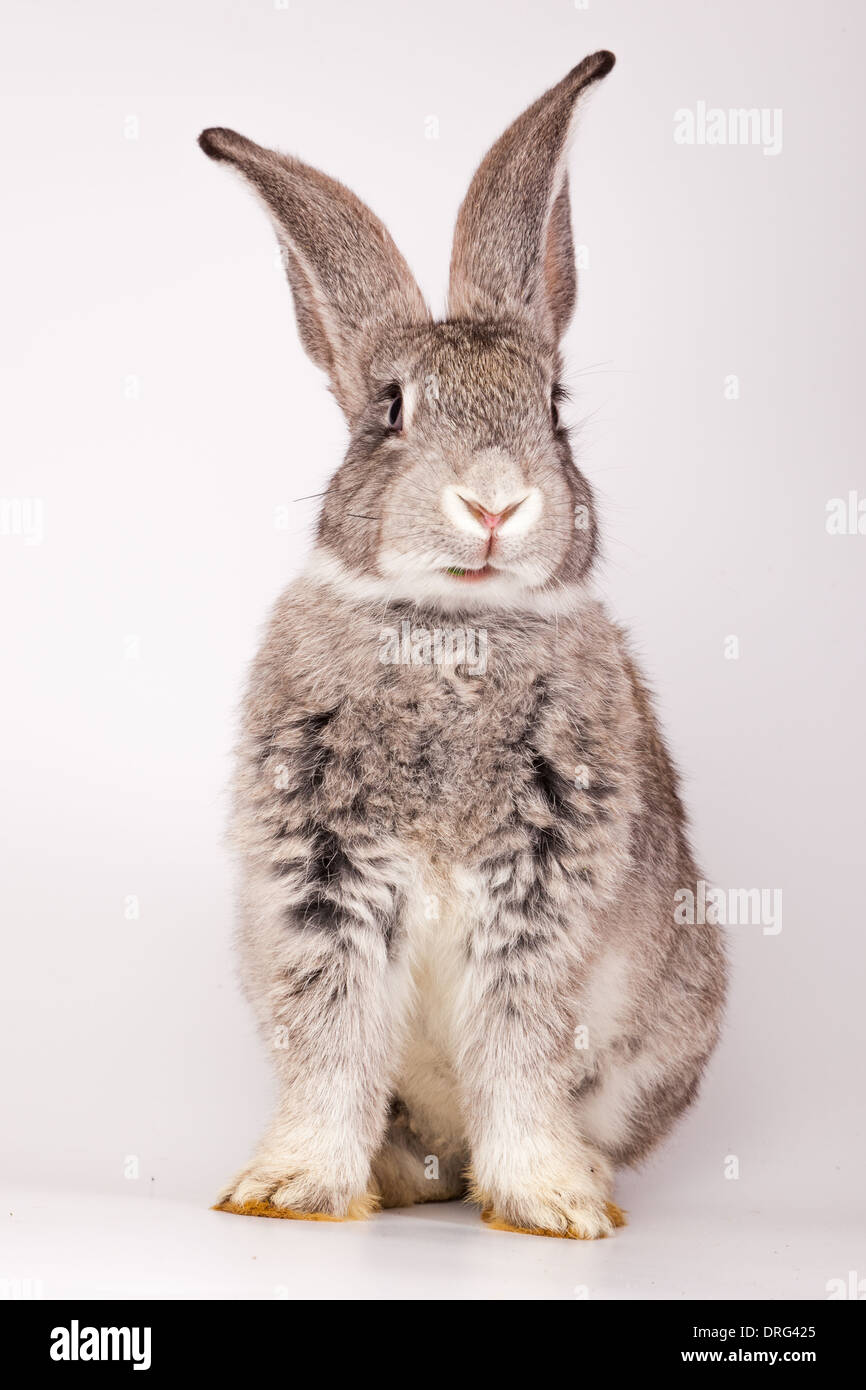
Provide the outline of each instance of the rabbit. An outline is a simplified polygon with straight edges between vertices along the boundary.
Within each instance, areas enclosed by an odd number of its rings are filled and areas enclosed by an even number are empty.
[[[590,485],[575,464],[560,413],[561,340],[577,300],[565,155],[581,96],[615,65],[604,50],[585,59],[508,127],[479,166],[457,216],[446,318],[436,322],[386,228],[346,187],[290,156],[273,152],[226,128],[204,130],[201,149],[239,172],[266,207],[281,245],[302,342],[327,377],[349,425],[349,450],[325,492],[315,546],[303,571],[278,600],[252,670],[242,712],[231,833],[241,872],[238,946],[242,981],[276,1069],[276,1112],[251,1160],[218,1197],[218,1210],[274,1217],[344,1220],[418,1202],[468,1198],[491,1228],[571,1238],[604,1238],[626,1219],[613,1199],[615,1169],[642,1160],[692,1101],[719,1034],[727,971],[718,928],[677,924],[674,895],[698,882],[674,769],[626,638],[592,590],[599,531]]]

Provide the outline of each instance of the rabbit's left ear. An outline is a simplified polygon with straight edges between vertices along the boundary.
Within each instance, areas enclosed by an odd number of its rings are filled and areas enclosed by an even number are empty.
[[[613,54],[603,50],[587,58],[518,118],[489,151],[474,177],[458,215],[450,271],[449,314],[456,318],[530,320],[533,328],[555,348],[570,319],[577,295],[566,166],[567,145],[578,99],[586,88],[607,74],[616,62]]]

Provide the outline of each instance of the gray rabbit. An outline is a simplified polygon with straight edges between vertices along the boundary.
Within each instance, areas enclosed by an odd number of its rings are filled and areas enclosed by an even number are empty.
[[[677,924],[674,895],[697,884],[674,770],[625,638],[589,588],[598,535],[590,487],[576,467],[558,413],[561,338],[574,309],[576,285],[565,159],[579,97],[615,64],[608,52],[584,60],[509,127],[483,160],[457,217],[446,319],[436,322],[385,227],[349,190],[316,170],[223,128],[202,133],[203,151],[241,172],[268,210],[282,246],[303,345],[328,376],[350,427],[349,451],[326,491],[315,548],[304,572],[279,599],[248,684],[238,758],[232,835],[244,870],[239,938],[243,982],[274,1060],[280,1093],[274,1117],[251,1161],[219,1198],[225,1211],[323,1219],[367,1216],[378,1207],[469,1196],[492,1227],[584,1239],[607,1235],[625,1219],[612,1200],[614,1168],[645,1156],[693,1099],[717,1038],[725,991],[725,958],[718,928]]]

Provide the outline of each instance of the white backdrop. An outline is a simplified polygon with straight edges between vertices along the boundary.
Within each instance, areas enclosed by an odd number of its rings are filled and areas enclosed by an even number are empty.
[[[862,160],[864,9],[853,1],[730,0],[724,7],[634,0],[442,0],[430,7],[385,0],[177,0],[5,3],[3,22],[3,510],[2,1109],[4,1192],[95,1195],[127,1204],[147,1197],[201,1210],[246,1155],[267,1113],[269,1073],[233,978],[231,865],[221,842],[235,713],[247,665],[272,599],[300,566],[311,539],[316,500],[346,443],[341,414],[299,344],[270,226],[238,181],[208,162],[194,143],[200,128],[219,123],[293,152],[346,182],[384,218],[437,310],[442,310],[454,213],[478,160],[508,121],[587,53],[610,46],[619,64],[588,104],[571,160],[574,227],[583,262],[577,315],[566,345],[578,455],[600,501],[607,542],[598,584],[632,632],[681,768],[701,863],[719,885],[783,891],[783,931],[731,928],[734,974],[727,1032],[697,1108],[650,1167],[623,1183],[633,1227],[615,1240],[618,1256],[654,1216],[683,1231],[715,1212],[718,1251],[695,1287],[685,1244],[679,1292],[737,1291],[745,1231],[771,1221],[764,1292],[823,1298],[826,1280],[866,1266],[863,1218],[863,609],[866,535],[827,533],[827,502],[866,490],[861,426],[864,304]],[[782,110],[781,149],[676,143],[677,111],[708,107]],[[629,1287],[611,1266],[611,1293],[653,1295],[652,1273]],[[811,1231],[807,1273],[796,1242]]]

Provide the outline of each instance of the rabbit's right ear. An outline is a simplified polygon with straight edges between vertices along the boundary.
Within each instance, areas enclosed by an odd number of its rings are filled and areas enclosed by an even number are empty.
[[[301,339],[311,358],[330,375],[334,393],[350,421],[358,416],[367,403],[367,364],[377,339],[390,328],[429,322],[430,317],[420,291],[405,262],[380,220],[347,187],[289,156],[266,149],[230,130],[215,127],[200,134],[199,145],[210,158],[234,165],[261,198],[272,219],[284,253]]]

